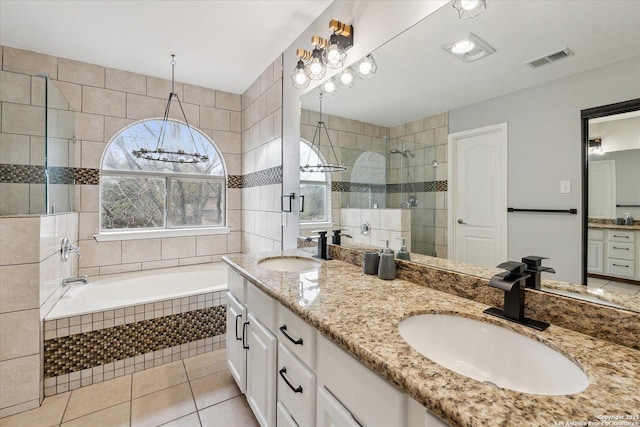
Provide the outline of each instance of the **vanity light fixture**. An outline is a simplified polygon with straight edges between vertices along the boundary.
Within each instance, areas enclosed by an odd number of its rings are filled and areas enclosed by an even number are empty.
[[[329,79],[322,84],[322,89],[324,93],[330,95],[334,95],[338,92],[337,89],[337,85],[335,77],[330,79]]]
[[[297,49],[297,55],[299,59],[298,63],[292,75],[292,85],[297,88],[306,88],[308,83],[305,84],[304,78],[300,70],[301,61],[304,66],[308,78],[312,80],[320,80],[324,78],[327,68],[336,69],[343,67],[346,57],[346,50],[353,46],[353,26],[332,19],[329,23],[329,27],[332,33],[328,40],[318,36],[312,36],[311,41],[313,48],[312,53],[302,49]]]
[[[358,77],[363,79],[367,79],[373,77],[377,70],[377,65],[374,58],[373,58],[372,54],[369,54],[363,58],[355,64],[356,72]]]
[[[158,141],[154,150],[150,150],[146,148],[141,148],[132,151],[132,155],[136,157],[152,161],[159,161],[167,163],[205,163],[209,161],[208,156],[197,152],[197,148],[193,134],[180,100],[175,90],[175,54],[171,54],[171,59],[170,63],[172,68],[171,91],[169,95],[158,137]],[[177,101],[183,116],[184,121],[189,131],[194,148],[194,152],[187,152],[183,150],[172,151],[164,149],[164,140],[167,128],[171,104],[174,98]]]
[[[599,137],[595,137],[597,138],[589,139],[588,144],[588,154],[591,155],[600,155],[604,154],[604,151],[602,147],[602,139]]]
[[[292,85],[296,88],[301,89],[306,88],[309,86],[311,79],[310,79],[305,67],[304,61],[300,58],[297,63],[296,67],[291,75]]]
[[[479,37],[473,33],[469,33],[442,46],[443,49],[465,62],[472,62],[486,57],[496,52],[495,49]]]
[[[456,11],[460,19],[467,19],[474,18],[484,12],[487,8],[488,0],[455,0],[453,3],[453,7]]]
[[[317,172],[330,173],[346,171],[346,167],[342,164],[339,163],[326,126],[322,119],[322,100],[324,92],[321,90],[319,94],[319,120],[316,127],[312,142],[311,149],[305,165],[300,167],[300,172]],[[326,157],[328,161],[325,165],[320,162],[316,165],[310,165],[309,162],[312,152],[321,153],[321,138],[324,131],[330,150],[330,151]],[[330,155],[332,153],[336,163],[331,163]]]

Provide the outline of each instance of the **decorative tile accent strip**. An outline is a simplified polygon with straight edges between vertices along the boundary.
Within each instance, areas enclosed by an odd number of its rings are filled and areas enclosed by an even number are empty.
[[[0,164],[0,182],[5,183],[15,183],[38,184],[45,184],[45,170],[44,166],[28,165],[4,164]]]
[[[44,341],[44,377],[48,378],[98,366],[151,352],[226,333],[226,304],[213,307],[113,327]]]
[[[227,186],[228,189],[238,189],[242,188],[242,175],[228,175],[228,179]]]
[[[245,188],[278,184],[282,183],[283,171],[281,166],[275,167],[252,173],[242,176],[242,188]]]
[[[87,185],[98,185],[100,181],[100,169],[78,168],[74,168],[74,178],[76,184]]]
[[[370,191],[374,193],[400,193],[402,190],[407,191],[408,187],[410,191],[421,192],[436,192],[447,191],[448,183],[446,180],[441,181],[432,181],[401,185],[402,184],[378,184],[356,183],[341,181],[331,181],[331,190],[339,192],[366,192]]]

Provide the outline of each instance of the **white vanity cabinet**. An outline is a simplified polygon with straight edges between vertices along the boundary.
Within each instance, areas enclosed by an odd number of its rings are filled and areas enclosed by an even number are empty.
[[[624,278],[633,279],[636,277],[636,253],[635,248],[636,232],[632,231],[612,229],[607,231],[607,274],[610,275]]]
[[[590,273],[595,273],[600,274],[604,273],[604,242],[605,230],[597,229],[588,229],[587,254],[587,271]]]
[[[258,321],[251,311],[248,315],[247,342],[247,378],[246,399],[261,427],[276,426],[276,380],[275,376],[277,349],[276,337],[263,325]]]
[[[234,294],[227,292],[227,318],[226,345],[227,361],[229,369],[241,392],[246,394],[246,359],[245,330],[247,325],[246,320],[247,318],[246,307],[238,301]]]

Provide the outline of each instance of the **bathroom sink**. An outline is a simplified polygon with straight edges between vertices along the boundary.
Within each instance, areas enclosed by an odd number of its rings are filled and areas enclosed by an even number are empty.
[[[317,261],[310,258],[303,257],[283,256],[279,256],[277,257],[272,257],[264,258],[258,261],[258,265],[263,268],[276,271],[285,272],[299,272],[308,271],[316,269],[320,266],[320,262]]]
[[[427,314],[407,318],[399,324],[399,331],[404,340],[420,353],[442,366],[467,377],[503,388],[526,393],[545,395],[570,395],[584,390],[589,384],[588,377],[577,365],[558,352],[539,342],[504,328],[484,322],[463,317],[449,315]]]

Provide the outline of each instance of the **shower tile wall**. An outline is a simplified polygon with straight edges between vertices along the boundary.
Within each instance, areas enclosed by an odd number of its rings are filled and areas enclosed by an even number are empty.
[[[390,128],[391,145],[402,141],[402,146],[389,148],[397,148],[401,150],[409,149],[415,152],[417,158],[409,158],[409,163],[418,165],[410,168],[411,175],[415,183],[427,183],[416,187],[417,207],[413,208],[411,232],[412,240],[412,251],[423,254],[430,255],[435,253],[438,257],[447,258],[447,165],[448,113],[445,112]],[[396,166],[392,162],[389,182],[394,183],[400,182],[399,171],[400,155],[397,155]],[[400,193],[391,194],[391,207],[400,200]],[[433,154],[437,163],[437,168],[432,167]],[[402,194],[406,201],[407,192]]]
[[[282,243],[281,211],[282,176],[282,58],[281,55],[270,65],[242,96],[242,207],[242,252],[250,252],[280,250]]]
[[[66,236],[73,244],[77,244],[78,213],[69,213],[47,216],[0,216],[0,418],[37,407],[42,399],[43,381],[42,358],[42,320],[60,296],[62,278],[77,274],[77,257],[73,256],[66,262],[61,261],[59,241]]]

